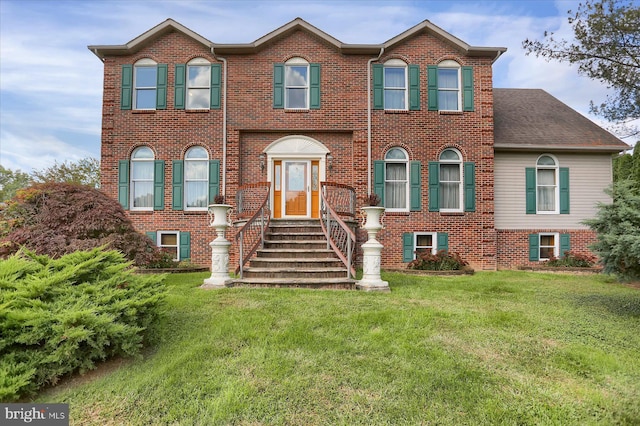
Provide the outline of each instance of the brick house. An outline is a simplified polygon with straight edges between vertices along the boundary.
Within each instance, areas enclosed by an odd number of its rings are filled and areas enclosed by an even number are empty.
[[[210,242],[215,236],[208,224],[207,205],[220,193],[237,209],[236,195],[263,181],[270,191],[268,205],[271,218],[319,218],[322,181],[351,187],[359,208],[370,193],[379,194],[386,209],[385,227],[377,237],[384,244],[382,267],[404,268],[416,250],[448,249],[460,253],[475,269],[494,270],[539,262],[569,249],[586,253],[595,235],[580,222],[594,215],[596,202],[608,200],[602,190],[612,181],[611,156],[630,147],[542,90],[493,89],[492,66],[506,48],[470,46],[426,20],[382,44],[345,44],[299,18],[248,44],[215,44],[170,18],[124,45],[88,46],[105,63],[101,159],[102,189],[122,204],[136,227],[180,258],[204,265],[211,264]],[[239,257],[236,243],[231,248],[232,262]],[[357,242],[365,240],[361,230]]]

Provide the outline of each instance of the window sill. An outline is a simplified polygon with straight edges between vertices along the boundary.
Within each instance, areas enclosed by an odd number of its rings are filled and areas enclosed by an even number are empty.
[[[152,215],[154,212],[154,210],[129,210],[127,211],[131,214],[140,215]]]
[[[408,110],[384,110],[385,114],[409,114],[410,111]]]
[[[439,113],[441,115],[463,115],[463,111],[446,111],[440,110]]]
[[[440,215],[443,216],[464,216],[465,214],[465,212],[440,212]]]
[[[208,212],[208,210],[183,210],[184,213],[187,214],[191,215],[192,214],[207,214]]]
[[[185,112],[188,113],[207,113],[211,110],[209,109],[185,109]]]
[[[311,111],[308,109],[284,109],[285,113],[308,113]]]
[[[385,216],[409,216],[411,212],[407,211],[385,211]]]
[[[155,114],[156,112],[156,110],[132,110],[132,113],[135,114]]]

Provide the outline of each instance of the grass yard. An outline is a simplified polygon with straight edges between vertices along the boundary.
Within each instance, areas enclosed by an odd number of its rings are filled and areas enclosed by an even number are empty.
[[[121,425],[174,424],[328,425],[385,424],[640,424],[640,290],[617,284],[604,276],[576,276],[518,272],[489,272],[468,276],[441,278],[383,274],[393,292],[382,294],[347,291],[317,291],[274,289],[232,289],[205,291],[197,288],[208,274],[180,274],[169,277],[170,296],[166,315],[158,335],[159,343],[145,352],[143,359],[112,362],[98,374],[77,377],[39,394],[38,402],[69,402],[71,424]]]

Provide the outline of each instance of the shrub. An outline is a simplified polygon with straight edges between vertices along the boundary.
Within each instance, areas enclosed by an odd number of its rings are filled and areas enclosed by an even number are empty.
[[[559,258],[553,257],[546,261],[545,265],[549,266],[558,267],[580,267],[589,268],[594,266],[597,262],[597,257],[589,254],[583,254],[570,251],[566,251],[563,257]]]
[[[614,199],[611,204],[598,203],[598,211],[595,218],[583,221],[592,229],[597,232],[597,241],[590,247],[601,258],[605,273],[613,273],[623,280],[640,280],[640,189],[632,180],[622,180],[606,191]]]
[[[87,250],[104,246],[121,251],[127,258],[139,266],[145,266],[162,260],[162,255],[150,239],[136,230],[119,203],[100,191],[92,187],[66,183],[43,183],[19,191],[7,208],[0,212],[0,257],[5,257],[16,252],[23,246],[39,254],[47,255],[55,258],[79,250]]]
[[[80,251],[54,259],[24,250],[0,262],[0,401],[14,400],[23,395],[33,393],[43,385],[56,383],[62,376],[77,371],[84,372],[95,367],[96,362],[116,355],[129,356],[138,354],[142,345],[150,336],[150,327],[158,318],[166,294],[162,275],[135,275],[120,252],[95,249],[90,251]]]
[[[441,271],[458,270],[466,269],[469,263],[462,259],[460,255],[456,253],[445,251],[447,250],[440,250],[435,254],[433,254],[429,251],[417,253],[417,258],[408,264],[408,269]]]

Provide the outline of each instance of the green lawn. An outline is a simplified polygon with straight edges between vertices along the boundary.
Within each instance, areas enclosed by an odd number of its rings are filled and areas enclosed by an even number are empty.
[[[125,361],[103,373],[75,379],[40,394],[38,402],[69,402],[71,424],[252,424],[326,425],[331,424],[640,424],[640,291],[614,283],[608,277],[556,275],[519,272],[487,272],[469,276],[441,278],[383,274],[393,292],[384,294],[352,291],[318,291],[275,289],[230,289],[205,291],[197,288],[208,274],[182,274],[168,277],[170,292],[166,318],[161,325],[156,346],[146,351],[143,359]]]

